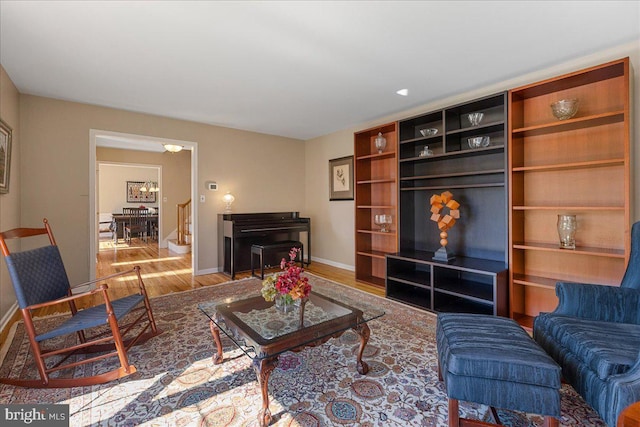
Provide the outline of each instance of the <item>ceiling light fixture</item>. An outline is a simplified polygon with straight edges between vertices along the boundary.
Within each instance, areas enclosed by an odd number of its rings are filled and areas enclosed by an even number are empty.
[[[179,145],[169,144],[163,144],[164,147],[166,151],[173,153],[176,153],[182,151],[183,147],[184,146]]]
[[[401,89],[396,92],[399,95],[404,96],[408,96],[409,90],[405,88],[406,89]]]
[[[223,196],[223,200],[225,203],[225,213],[230,213],[232,212],[231,207],[232,203],[234,202],[235,198],[230,192],[228,192]]]

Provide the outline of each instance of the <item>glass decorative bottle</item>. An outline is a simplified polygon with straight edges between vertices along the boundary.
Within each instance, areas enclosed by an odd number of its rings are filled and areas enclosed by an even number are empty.
[[[572,215],[560,214],[557,221],[557,227],[560,243],[560,249],[576,249],[575,237],[577,225],[576,216]]]
[[[386,139],[382,134],[380,131],[375,139],[375,147],[378,151],[379,154],[381,154],[385,148],[386,146]]]

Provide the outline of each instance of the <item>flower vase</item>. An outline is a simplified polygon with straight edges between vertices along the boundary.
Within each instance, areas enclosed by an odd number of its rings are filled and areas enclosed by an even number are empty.
[[[577,221],[576,220],[576,215],[571,215],[559,214],[557,222],[557,228],[559,236],[560,244],[560,249],[576,249],[576,243],[575,238]]]
[[[300,299],[295,299],[297,300],[292,299],[290,295],[286,294],[278,294],[275,298],[275,305],[276,309],[284,313],[288,313],[293,311],[300,306]]]

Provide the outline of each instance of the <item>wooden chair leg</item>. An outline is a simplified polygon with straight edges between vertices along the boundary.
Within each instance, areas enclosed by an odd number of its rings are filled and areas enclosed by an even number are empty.
[[[449,398],[448,401],[448,411],[449,427],[460,427],[459,410],[459,403],[457,399],[453,399]]]

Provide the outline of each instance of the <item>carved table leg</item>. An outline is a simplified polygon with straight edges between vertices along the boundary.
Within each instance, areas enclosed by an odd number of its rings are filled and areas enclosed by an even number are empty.
[[[214,364],[221,364],[223,361],[223,350],[221,341],[220,336],[220,332],[218,328],[213,321],[210,321],[210,329],[214,339],[217,348],[217,352],[212,358]]]
[[[257,376],[262,395],[262,408],[259,413],[258,418],[260,427],[268,426],[272,418],[271,413],[269,409],[268,380],[272,371],[278,366],[278,357],[274,358],[264,359],[254,359],[253,366]]]
[[[369,339],[370,335],[370,329],[366,323],[362,323],[353,329],[359,336],[360,340],[360,345],[357,358],[357,370],[360,374],[364,375],[368,373],[369,369],[368,365],[362,359],[363,352],[366,345]]]

